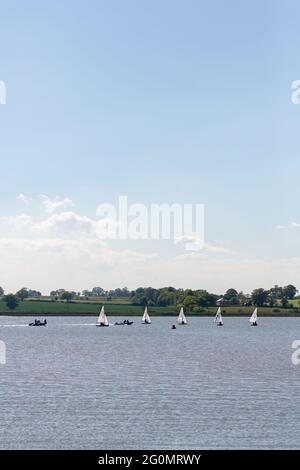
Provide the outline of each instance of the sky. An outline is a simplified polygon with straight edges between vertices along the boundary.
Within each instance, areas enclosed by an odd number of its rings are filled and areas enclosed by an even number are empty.
[[[299,133],[300,105],[292,104],[292,82],[300,79],[299,54],[300,3],[296,0],[269,0],[248,2],[212,0],[140,0],[34,1],[0,0],[0,79],[6,85],[6,105],[0,105],[0,284],[8,293],[25,286],[45,293],[58,288],[80,290],[98,285],[107,289],[126,286],[133,289],[139,286],[201,288],[220,293],[231,287],[248,292],[255,288],[292,283],[300,289]],[[172,240],[100,240],[96,233],[98,204],[116,204],[120,195],[126,195],[131,204],[205,204],[205,242],[202,251],[186,251],[183,245]]]

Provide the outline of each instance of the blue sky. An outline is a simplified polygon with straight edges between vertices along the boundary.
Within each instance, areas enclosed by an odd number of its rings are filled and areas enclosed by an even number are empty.
[[[81,289],[95,283],[112,288],[121,282],[133,287],[147,284],[204,287],[221,292],[226,286],[249,290],[260,284],[298,282],[300,263],[298,251],[300,231],[298,168],[300,107],[291,103],[291,82],[300,78],[298,57],[300,6],[299,1],[168,1],[29,1],[0,1],[0,77],[7,85],[7,104],[0,107],[0,152],[2,169],[0,215],[3,220],[0,237],[18,245],[20,249],[8,271],[5,265],[7,250],[3,248],[0,285],[12,290],[24,285],[44,289],[61,287]],[[8,232],[6,218],[26,214],[39,223],[50,215],[43,214],[41,193],[53,199],[69,197],[73,202],[72,213],[86,217],[95,217],[96,206],[102,202],[115,202],[120,194],[127,194],[130,201],[148,204],[155,202],[202,203],[206,206],[205,227],[206,241],[213,247],[215,243],[226,248],[222,255],[212,250],[203,259],[183,260],[179,247],[167,246],[165,242],[108,244],[95,265],[88,265],[75,276],[71,256],[55,269],[42,279],[26,267],[28,261],[44,271],[49,259],[20,247],[20,239],[39,241],[38,235]],[[142,256],[155,256],[151,267],[137,268],[130,257],[123,265],[133,271],[125,282],[115,260],[131,250]],[[24,207],[17,198],[21,192],[32,200]],[[108,268],[103,261],[109,252],[112,258]]]

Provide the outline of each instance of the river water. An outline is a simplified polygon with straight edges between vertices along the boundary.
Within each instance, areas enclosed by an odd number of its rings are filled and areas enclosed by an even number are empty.
[[[193,318],[187,326],[178,326],[176,330],[171,330],[172,318],[153,318],[152,325],[142,325],[137,318],[132,326],[118,326],[106,328],[95,328],[95,317],[64,317],[49,318],[47,327],[34,328],[26,326],[32,319],[23,317],[0,317],[0,339],[6,343],[6,365],[0,365],[0,449],[195,449],[300,448],[300,367],[292,364],[292,342],[300,338],[300,318],[261,318],[257,328],[250,326],[247,318],[225,318],[224,328],[215,327],[211,318]],[[114,316],[110,321],[121,320]]]

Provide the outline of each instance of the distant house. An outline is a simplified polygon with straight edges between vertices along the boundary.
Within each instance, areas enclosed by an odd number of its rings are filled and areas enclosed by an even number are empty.
[[[41,292],[34,290],[29,290],[28,292],[28,296],[30,297],[37,298],[42,296]]]
[[[230,301],[227,300],[223,298],[221,298],[217,300],[216,303],[217,306],[226,306],[230,305]]]

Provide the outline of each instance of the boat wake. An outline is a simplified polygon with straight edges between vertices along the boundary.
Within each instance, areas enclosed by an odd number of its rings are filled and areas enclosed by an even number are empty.
[[[15,324],[11,325],[7,324],[9,325],[0,325],[0,328],[13,327],[28,327],[28,325],[22,324]]]

